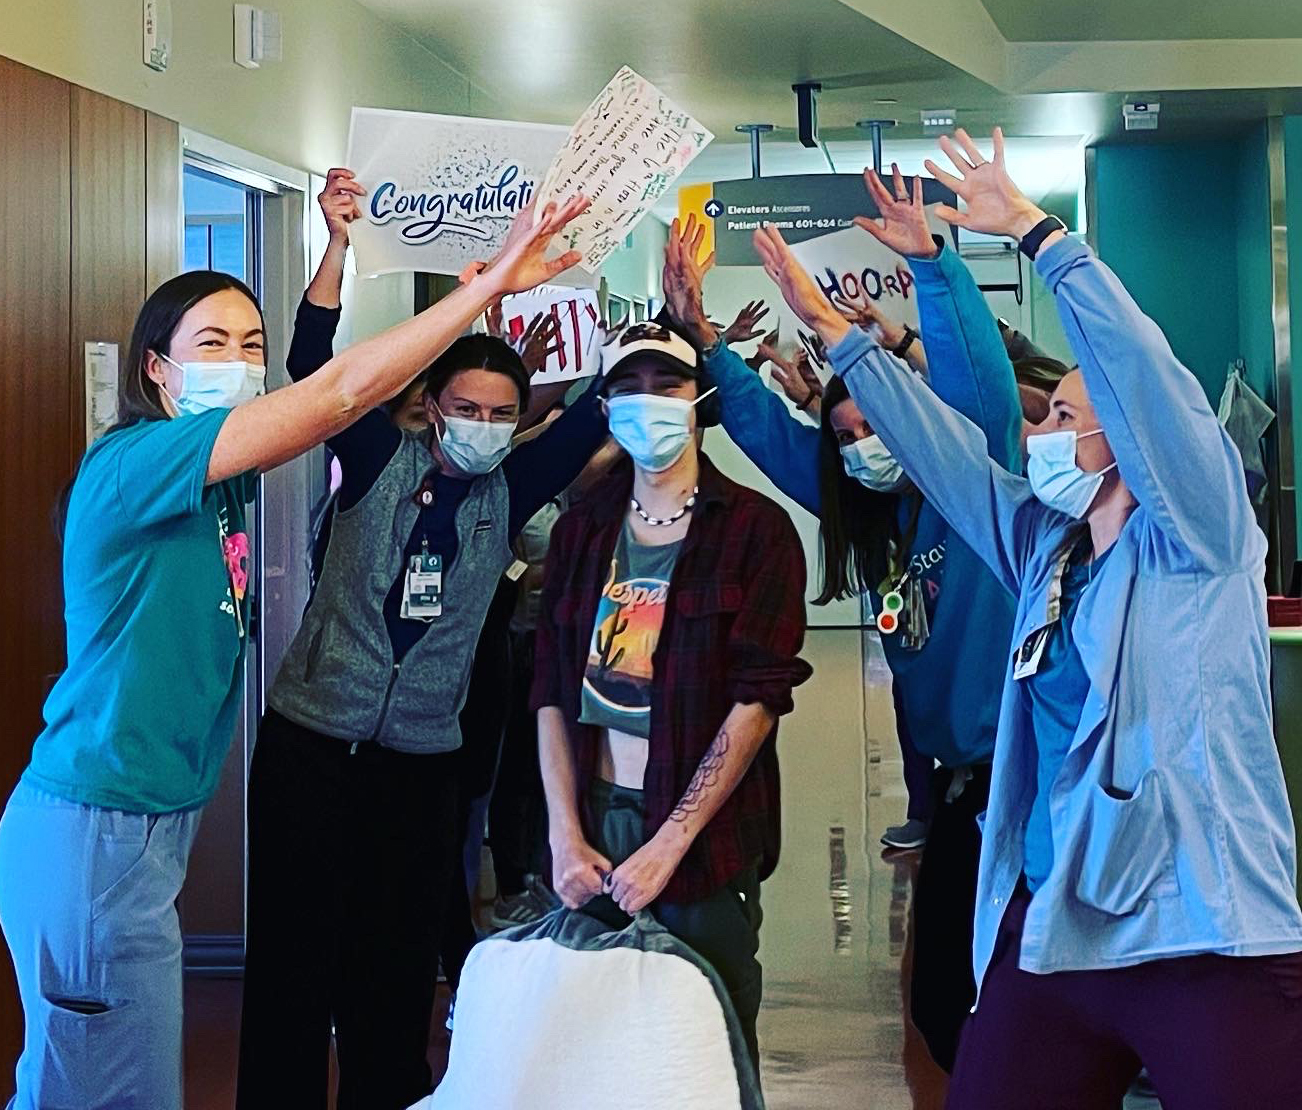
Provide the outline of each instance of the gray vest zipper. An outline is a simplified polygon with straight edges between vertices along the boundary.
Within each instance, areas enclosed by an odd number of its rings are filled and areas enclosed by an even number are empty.
[[[376,726],[371,739],[377,740],[382,730],[388,711],[392,693],[401,669],[401,662],[395,662],[393,666]]]

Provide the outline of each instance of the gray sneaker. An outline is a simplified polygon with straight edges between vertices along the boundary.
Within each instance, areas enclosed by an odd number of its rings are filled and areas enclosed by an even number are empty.
[[[881,839],[882,844],[890,848],[901,850],[910,850],[920,848],[925,844],[928,832],[928,824],[918,819],[911,819],[902,825],[890,827],[886,830]]]
[[[489,914],[488,921],[490,929],[501,930],[531,923],[541,918],[547,912],[539,905],[531,889],[527,889],[520,893],[496,899]]]

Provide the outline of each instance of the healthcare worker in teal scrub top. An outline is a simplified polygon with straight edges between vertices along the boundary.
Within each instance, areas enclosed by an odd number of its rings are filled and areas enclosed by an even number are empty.
[[[497,259],[473,280],[416,317],[349,349],[307,379],[264,396],[266,339],[263,317],[251,290],[230,276],[203,270],[166,281],[147,301],[137,318],[120,386],[120,422],[88,450],[70,491],[63,540],[68,666],[46,702],[44,729],[0,823],[0,919],[17,973],[27,1028],[17,1071],[16,1110],[56,1107],[180,1110],[182,1023],[181,935],[175,907],[202,808],[215,789],[234,730],[248,630],[247,581],[251,561],[244,514],[258,475],[318,445],[400,391],[498,298],[546,281],[577,261],[574,251],[547,262],[545,253],[555,233],[587,206],[578,198],[562,207],[549,206],[535,227],[531,209],[520,215]]]

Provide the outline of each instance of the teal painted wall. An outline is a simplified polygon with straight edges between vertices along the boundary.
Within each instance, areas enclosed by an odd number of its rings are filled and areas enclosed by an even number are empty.
[[[1198,378],[1214,404],[1219,400],[1228,364],[1241,354],[1241,318],[1253,318],[1254,308],[1240,306],[1240,284],[1244,271],[1258,276],[1248,257],[1241,262],[1239,223],[1251,223],[1250,214],[1240,212],[1240,194],[1252,192],[1252,175],[1241,170],[1245,143],[1230,140],[1198,143],[1154,143],[1097,147],[1095,159],[1096,221],[1095,238],[1101,258],[1114,270],[1144,311],[1159,324],[1178,357]],[[1268,197],[1263,191],[1258,211],[1262,220],[1268,219]],[[1264,257],[1269,281],[1268,238]],[[1269,313],[1268,283],[1264,310]]]
[[[1274,335],[1272,309],[1273,295],[1269,203],[1269,176],[1267,156],[1267,128],[1264,121],[1245,135],[1238,145],[1236,230],[1238,251],[1238,272],[1239,352],[1246,361],[1248,382],[1258,394],[1274,406]]]
[[[1295,473],[1302,473],[1302,408],[1302,394],[1297,385],[1298,360],[1302,353],[1302,116],[1290,116],[1283,119],[1285,146],[1285,188],[1287,207],[1290,324],[1293,373],[1293,425],[1295,445]],[[1302,514],[1299,518],[1299,550],[1302,551]]]

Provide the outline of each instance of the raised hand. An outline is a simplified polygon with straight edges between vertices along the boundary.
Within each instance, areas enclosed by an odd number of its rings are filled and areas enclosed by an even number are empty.
[[[673,320],[702,348],[711,346],[717,341],[718,331],[705,314],[702,297],[702,286],[705,275],[714,263],[714,253],[701,257],[706,231],[704,224],[698,224],[694,214],[689,214],[686,225],[682,226],[677,219],[673,221],[667,243],[662,281],[666,305]]]
[[[827,345],[832,346],[849,333],[850,325],[835,308],[792,253],[776,227],[768,223],[754,233],[753,240],[767,274],[778,286],[788,305],[801,321],[817,331]]]
[[[534,318],[521,336],[514,344],[528,373],[532,376],[544,368],[550,355],[558,348],[557,344],[560,337],[560,323],[554,315],[539,313]]]
[[[505,340],[507,339],[502,302],[499,300],[489,306],[485,313],[484,319],[487,334],[496,338]],[[460,280],[462,284],[466,284],[472,277],[477,275],[478,270],[473,274]]]
[[[866,331],[876,327],[880,335],[880,345],[887,349],[895,349],[905,338],[905,327],[882,313],[875,303],[866,298],[862,301],[851,302],[838,293],[833,299],[837,308],[850,323]]]
[[[591,202],[583,196],[575,196],[562,206],[550,201],[536,223],[532,204],[518,212],[502,249],[480,273],[480,277],[490,282],[495,295],[523,292],[547,281],[578,263],[582,257],[580,252],[572,250],[550,260],[545,256],[553,238],[569,223],[587,210]]]
[[[798,350],[791,361],[773,359],[772,378],[778,383],[787,397],[802,411],[808,410],[815,402],[820,401],[823,394],[823,384],[813,368],[807,352],[803,348]]]
[[[748,342],[762,335],[757,324],[770,312],[763,301],[750,302],[741,309],[734,321],[723,332],[724,339],[730,345]]]
[[[926,167],[937,179],[950,188],[965,202],[966,210],[962,211],[946,205],[938,206],[937,215],[949,223],[975,231],[1021,238],[1045,217],[1045,213],[1023,195],[1007,173],[1002,129],[996,128],[993,133],[993,160],[987,162],[964,129],[957,129],[953,140],[944,135],[939,144],[959,173],[957,177],[942,170],[930,159],[925,162]]]
[[[939,252],[927,223],[923,203],[922,179],[914,177],[912,198],[908,193],[904,179],[897,164],[892,163],[892,191],[887,189],[875,170],[867,169],[864,174],[866,186],[879,211],[881,222],[864,217],[855,217],[855,224],[872,235],[889,248],[904,256],[932,258]]]
[[[766,334],[761,340],[755,353],[744,361],[755,371],[759,372],[768,361],[781,361],[778,349],[779,338],[779,327],[775,326],[773,330]]]
[[[356,198],[367,195],[367,191],[357,182],[352,171],[345,168],[332,168],[328,172],[324,189],[317,197],[331,238],[347,242],[349,234],[348,226],[361,215]]]

